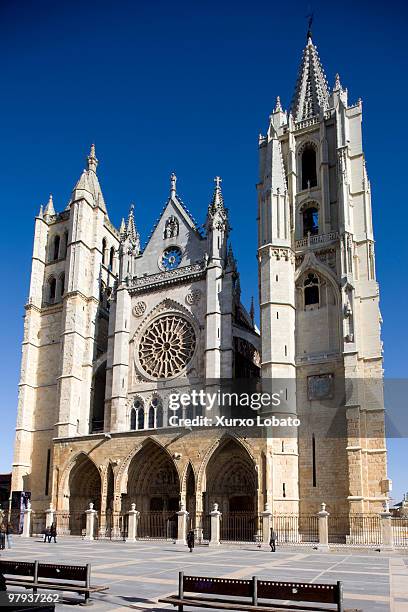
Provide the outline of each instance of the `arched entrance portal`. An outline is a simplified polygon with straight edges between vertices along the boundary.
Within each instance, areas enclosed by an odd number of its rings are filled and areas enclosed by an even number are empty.
[[[137,510],[142,512],[153,511],[179,511],[180,487],[178,473],[170,456],[163,447],[149,439],[133,458],[128,469],[127,493],[123,498],[122,509],[128,512],[131,503],[135,503]]]
[[[221,539],[237,541],[237,540],[252,541],[259,530],[257,515],[257,496],[258,480],[254,462],[243,446],[233,438],[222,443],[214,453],[208,463],[206,471],[206,492],[204,498],[204,506],[206,514],[210,512],[214,503],[218,503],[219,509],[222,513],[221,526]]]
[[[69,527],[71,535],[80,535],[85,526],[85,521],[86,517],[85,512],[89,507],[90,502],[94,504],[94,508],[98,511],[100,510],[101,496],[101,481],[100,474],[94,463],[84,454],[80,454],[77,458],[75,464],[71,470],[69,477],[69,512],[70,522]]]
[[[180,497],[180,483],[177,470],[170,456],[163,447],[149,439],[133,458],[128,468],[127,494],[122,497],[122,512],[128,511],[131,503],[136,503],[136,508],[141,513],[138,523],[138,537],[173,537],[176,526],[176,513],[179,509]]]

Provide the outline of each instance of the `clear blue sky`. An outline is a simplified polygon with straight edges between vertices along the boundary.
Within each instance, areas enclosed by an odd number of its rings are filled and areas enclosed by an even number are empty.
[[[215,175],[222,175],[225,200],[230,209],[233,230],[232,238],[241,273],[244,304],[257,294],[256,261],[256,223],[257,133],[266,131],[268,116],[279,93],[285,108],[290,104],[306,32],[307,2],[171,2],[103,1],[94,2],[2,0],[0,7],[0,56],[2,81],[0,154],[2,219],[0,247],[3,264],[3,298],[1,302],[2,340],[0,347],[2,385],[1,410],[0,471],[9,471],[11,463],[24,306],[28,289],[34,216],[52,191],[57,211],[65,207],[92,141],[96,142],[100,179],[112,222],[118,224],[133,200],[139,229],[146,238],[168,195],[169,173],[177,172],[179,193],[197,219],[203,222]],[[403,2],[358,2],[347,4],[343,15],[340,3],[314,2],[314,37],[331,86],[338,70],[351,102],[363,98],[365,151],[373,193],[377,270],[381,286],[381,307],[384,319],[385,376],[406,378],[408,337],[406,320],[407,288],[406,228],[408,219],[406,198],[407,84],[406,8]],[[408,487],[405,466],[408,455],[407,439],[389,440],[390,457],[389,472],[394,481],[394,496],[397,500]]]

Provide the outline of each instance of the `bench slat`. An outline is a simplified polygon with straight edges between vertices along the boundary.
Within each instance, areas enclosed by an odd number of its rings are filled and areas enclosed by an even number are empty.
[[[38,566],[38,578],[44,578],[57,579],[86,581],[87,573],[87,566],[81,566],[57,564],[39,563]]]
[[[162,603],[169,603],[175,605],[183,605],[195,607],[212,608],[227,610],[238,610],[246,612],[282,612],[283,609],[289,610],[298,610],[314,612],[330,612],[328,608],[324,608],[305,606],[280,605],[275,604],[267,605],[260,605],[254,606],[248,603],[243,602],[237,603],[233,601],[229,602],[225,602],[215,600],[195,598],[185,598],[181,599],[176,596],[167,597],[157,600]],[[344,612],[353,612],[349,611],[345,610]]]
[[[86,587],[71,584],[52,582],[53,583],[48,583],[44,581],[40,581],[36,582],[32,581],[26,581],[18,579],[6,579],[7,585],[19,586],[28,588],[49,589],[66,591],[81,592],[97,592],[109,589],[109,586],[98,585]]]
[[[13,575],[30,576],[34,577],[35,566],[35,562],[24,562],[8,560],[0,560],[0,573],[7,575]]]
[[[222,578],[210,577],[188,576],[184,576],[183,585],[184,591],[197,593],[223,595],[232,595],[248,597],[252,597],[253,587],[252,580],[246,580]]]
[[[265,599],[280,599],[296,601],[312,602],[337,604],[339,600],[339,589],[337,584],[331,584],[297,583],[288,581],[284,582],[280,582],[258,580],[258,598]]]

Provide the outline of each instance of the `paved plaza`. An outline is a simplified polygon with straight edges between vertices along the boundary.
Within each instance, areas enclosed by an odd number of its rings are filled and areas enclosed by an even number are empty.
[[[26,539],[15,537],[12,549],[3,551],[1,557],[6,559],[33,560],[37,559],[45,562],[92,563],[92,583],[109,585],[109,592],[93,595],[94,612],[122,611],[129,609],[156,611],[173,610],[173,607],[158,603],[158,598],[177,592],[177,571],[182,570],[187,574],[241,578],[247,578],[255,575],[268,579],[322,582],[343,581],[346,607],[360,609],[365,612],[408,611],[408,551],[388,553],[365,550],[337,549],[324,554],[310,548],[279,548],[276,553],[250,545],[222,545],[216,548],[197,546],[191,555],[187,549],[168,542],[149,542],[125,543],[121,541],[99,541],[91,542],[71,537],[60,538],[57,544],[44,543],[37,537]],[[80,601],[76,595],[65,593],[64,603],[57,606],[57,610],[69,610]]]

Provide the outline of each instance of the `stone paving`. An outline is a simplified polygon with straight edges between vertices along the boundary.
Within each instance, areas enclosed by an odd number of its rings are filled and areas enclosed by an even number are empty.
[[[255,575],[268,579],[320,582],[344,581],[345,608],[355,608],[368,612],[382,612],[389,611],[408,612],[408,550],[387,553],[370,550],[335,549],[327,554],[308,548],[293,548],[279,547],[276,553],[251,545],[222,545],[216,548],[197,546],[192,554],[185,548],[169,542],[146,542],[126,543],[119,541],[99,541],[91,542],[71,537],[60,538],[57,543],[43,543],[41,539],[35,537],[28,539],[15,536],[12,549],[2,551],[2,558],[25,560],[41,560],[45,562],[92,563],[92,583],[109,585],[109,592],[93,595],[95,612],[122,611],[130,609],[157,611],[169,611],[175,608],[157,602],[158,598],[177,592],[177,572],[182,569],[185,573],[224,577],[247,578]],[[76,595],[65,593],[63,604],[56,605],[58,610],[72,610],[72,605],[81,602]]]

